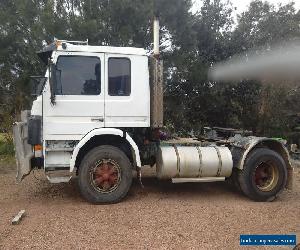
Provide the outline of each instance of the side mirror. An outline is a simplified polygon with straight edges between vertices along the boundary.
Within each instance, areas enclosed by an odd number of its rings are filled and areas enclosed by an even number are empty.
[[[57,82],[56,79],[56,66],[50,59],[49,62],[49,79],[50,89],[51,97],[50,95],[50,100],[53,105],[55,104],[55,95]]]
[[[41,95],[42,92],[46,82],[47,78],[43,76],[30,76],[30,84],[32,91],[31,89],[31,94],[33,97],[37,97],[37,96]]]

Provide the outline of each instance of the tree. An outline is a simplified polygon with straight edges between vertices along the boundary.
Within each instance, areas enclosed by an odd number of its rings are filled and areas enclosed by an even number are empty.
[[[1,0],[0,6],[0,129],[10,130],[3,122],[16,119],[20,111],[29,107],[32,100],[30,95],[29,76],[43,74],[45,67],[34,53],[46,43],[52,42],[54,38],[76,40],[89,40],[89,44],[96,45],[128,46],[143,47],[150,52],[152,48],[152,22],[154,15],[159,15],[161,26],[161,56],[164,61],[165,95],[165,123],[181,134],[186,134],[191,131],[199,131],[205,126],[215,126],[240,127],[253,130],[257,134],[280,135],[295,125],[289,119],[281,119],[287,111],[291,114],[299,113],[297,98],[300,92],[298,87],[285,87],[279,84],[263,85],[259,82],[247,80],[240,82],[223,83],[210,81],[207,76],[208,69],[215,63],[251,49],[259,53],[263,49],[272,50],[273,44],[300,39],[300,12],[296,12],[293,3],[277,6],[258,0],[253,1],[245,12],[238,16],[237,23],[233,25],[232,4],[219,0],[204,0],[200,11],[194,14],[190,12],[192,0],[150,0],[27,0]]]
[[[177,130],[184,128],[182,132],[191,130],[200,131],[203,126],[212,125],[227,124],[227,116],[220,115],[220,111],[225,107],[220,105],[222,97],[220,94],[220,85],[210,82],[207,77],[207,71],[210,66],[214,62],[224,59],[228,56],[228,51],[227,47],[232,23],[231,6],[224,4],[218,0],[211,1],[205,0],[200,11],[191,17],[191,35],[187,38],[193,41],[187,52],[183,49],[173,52],[174,63],[171,77],[168,82],[168,86],[166,111],[167,119],[176,121]],[[176,107],[176,113],[171,111]],[[171,106],[168,102],[172,99]]]
[[[290,42],[299,39],[300,33],[299,21],[300,15],[295,9],[293,3],[276,7],[270,3],[257,0],[250,3],[249,9],[238,17],[238,24],[232,35],[230,50],[235,53],[239,53],[250,50],[256,54],[260,54],[266,49],[270,52],[275,47],[282,46]],[[291,85],[285,81],[272,79],[270,80],[266,79],[263,85],[256,82],[257,94],[253,99],[256,107],[258,107],[257,111],[252,113],[256,119],[256,127],[252,129],[259,134],[271,136],[284,136],[289,129],[289,121],[287,116],[285,115],[288,108],[287,103],[288,92],[291,90]],[[244,127],[246,120],[252,121],[246,116],[242,115],[240,120],[244,120]],[[243,107],[247,107],[251,109],[252,103],[244,103]],[[255,88],[248,93],[255,93]]]

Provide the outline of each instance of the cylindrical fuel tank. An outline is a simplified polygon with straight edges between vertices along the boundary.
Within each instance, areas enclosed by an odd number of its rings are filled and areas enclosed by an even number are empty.
[[[213,177],[227,177],[231,176],[233,164],[232,157],[230,150],[226,147],[208,146],[210,147],[186,146],[175,146],[163,146],[159,148],[157,155],[156,169],[157,177],[160,179],[183,178],[190,178]]]

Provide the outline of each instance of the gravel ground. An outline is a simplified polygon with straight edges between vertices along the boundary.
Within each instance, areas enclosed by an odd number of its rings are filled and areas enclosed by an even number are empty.
[[[300,238],[300,168],[295,169],[294,189],[290,191],[284,191],[276,201],[269,203],[260,203],[251,201],[236,191],[227,183],[212,183],[174,184],[157,181],[149,169],[145,169],[144,189],[140,188],[136,180],[126,199],[122,203],[111,205],[92,205],[84,201],[79,195],[76,179],[67,184],[50,184],[46,181],[41,172],[36,172],[36,178],[31,174],[20,184],[15,184],[14,173],[10,167],[0,166],[0,249],[134,249],[239,249],[239,234],[297,234],[298,242]],[[12,226],[9,221],[22,209],[26,209],[27,215],[19,225]],[[260,246],[256,249],[271,249]],[[282,249],[292,249],[288,247]]]

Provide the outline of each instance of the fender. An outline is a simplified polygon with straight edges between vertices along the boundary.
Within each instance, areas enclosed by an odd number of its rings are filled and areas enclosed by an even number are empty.
[[[233,148],[231,150],[234,162],[234,167],[242,170],[244,166],[245,161],[248,155],[254,148],[262,146],[266,147],[278,153],[282,157],[286,164],[288,172],[287,188],[291,189],[293,180],[293,168],[291,164],[290,157],[287,148],[279,141],[275,139],[263,137],[248,136],[250,137],[245,137],[233,138],[232,144]]]
[[[95,129],[91,131],[82,138],[76,146],[73,151],[70,161],[70,172],[73,172],[74,169],[77,156],[81,148],[93,137],[99,135],[116,135],[125,138],[131,146],[133,151],[134,160],[136,165],[136,167],[141,168],[141,163],[139,151],[138,147],[134,141],[127,132],[123,132],[122,130],[113,128],[98,128],[100,129]]]

